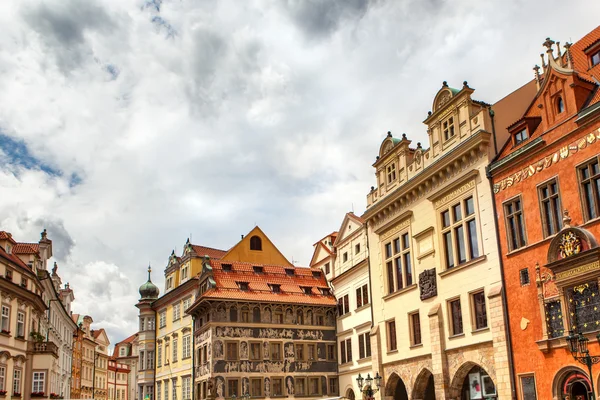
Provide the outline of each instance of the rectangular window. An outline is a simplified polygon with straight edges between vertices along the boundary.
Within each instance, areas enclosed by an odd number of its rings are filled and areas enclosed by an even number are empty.
[[[446,141],[453,137],[455,133],[454,128],[454,122],[453,117],[451,117],[442,123],[444,139]]]
[[[154,351],[147,351],[147,363],[146,365],[147,369],[154,369]]]
[[[190,297],[188,298],[183,300],[183,309],[184,311],[188,309],[189,309],[190,305],[191,307],[192,302],[192,298]]]
[[[308,394],[312,396],[321,394],[320,393],[320,378],[316,377],[313,377],[309,378],[309,392]]]
[[[447,270],[455,266],[462,264],[472,259],[479,257],[479,251],[477,225],[474,201],[473,197],[471,196],[453,205],[440,213],[442,229],[442,240],[444,247],[444,258]]]
[[[355,254],[361,253],[360,252],[360,244],[356,244],[355,247]]]
[[[156,385],[157,391],[156,389],[157,395],[157,400],[161,400],[162,394],[162,381],[161,383],[160,381],[156,383]]]
[[[411,338],[411,344],[414,346],[422,344],[421,331],[420,320],[420,316],[419,312],[414,312],[416,313],[410,314],[410,318]]]
[[[460,299],[456,299],[449,302],[450,311],[451,317],[451,336],[462,334],[463,332],[462,313],[461,308]]]
[[[159,344],[157,347],[157,366],[160,367],[162,366],[162,344]]]
[[[251,390],[250,395],[253,397],[262,397],[262,379],[258,378],[260,379],[251,379]]]
[[[592,66],[594,66],[600,64],[600,51],[595,52],[597,53],[592,54],[591,59],[590,57]]]
[[[33,372],[32,393],[36,393],[45,392],[45,372]]]
[[[535,377],[532,375],[525,375],[521,376],[520,375],[521,397],[524,400],[537,400],[536,387]]]
[[[298,360],[303,361],[305,360],[304,345],[305,344],[296,344],[295,347],[295,358],[298,362]]]
[[[335,346],[332,344],[327,344],[327,360],[331,361],[336,360],[336,355]]]
[[[257,342],[251,342],[250,345],[250,350],[249,359],[255,361],[262,360],[261,352],[262,344],[263,343]]]
[[[508,237],[509,249],[511,251],[525,246],[526,244],[525,227],[521,203],[521,199],[517,198],[504,203],[504,208],[506,223],[506,228]]]
[[[487,317],[486,304],[485,295],[483,291],[472,294],[473,315],[475,328],[477,330],[487,328],[488,324]]]
[[[168,391],[169,386],[169,382],[170,381],[166,380],[164,382],[164,394],[165,400],[169,400],[169,389]]]
[[[191,355],[191,335],[185,335],[187,336],[183,336],[183,340],[182,344],[183,344],[182,354],[182,358],[185,359],[190,357]]]
[[[388,293],[392,293],[403,288],[413,284],[412,266],[410,248],[410,238],[408,233],[404,233],[385,244],[385,254],[386,258]]]
[[[295,396],[303,396],[307,395],[306,386],[306,378],[295,377]]]
[[[172,360],[173,362],[177,362],[178,358],[178,340],[177,338],[173,338],[172,351]]]
[[[22,312],[18,312],[17,315],[17,329],[16,336],[20,338],[24,338],[25,332],[25,314]]]
[[[281,343],[271,343],[270,346],[270,352],[271,360],[274,361],[280,361],[282,360]]]
[[[547,237],[555,234],[562,228],[561,207],[560,203],[558,182],[555,178],[538,187],[538,194],[541,208],[544,237]]]
[[[349,253],[345,252],[343,254],[343,262],[347,262],[348,260],[348,254]]]
[[[527,128],[523,128],[523,129],[514,134],[514,144],[515,146],[519,144],[528,139],[528,137]]]
[[[365,305],[369,304],[368,292],[368,288],[367,284],[364,285],[356,289],[357,304],[357,308],[359,308]]]
[[[190,400],[191,398],[191,376],[187,376],[182,378],[182,399],[185,400]]]
[[[21,387],[22,371],[18,369],[15,369],[13,373],[13,395],[17,397],[21,395]]]
[[[561,302],[559,299],[554,301],[546,302],[545,305],[545,316],[548,336],[551,338],[556,338],[564,336],[564,321],[562,313]]]
[[[6,390],[6,367],[1,365],[0,366],[0,390]]]
[[[160,312],[159,317],[159,326],[160,328],[164,328],[166,325],[166,310],[164,310]]]
[[[574,331],[583,333],[598,330],[596,322],[600,320],[600,294],[597,280],[593,280],[564,290],[566,296],[567,294],[571,318],[571,326],[576,327]]]
[[[2,305],[1,326],[1,331],[4,333],[9,333],[10,331],[10,308],[6,306]]]
[[[395,163],[392,163],[386,167],[387,179],[387,183],[389,184],[395,181],[396,179],[396,168]]]
[[[580,185],[580,193],[582,198],[584,209],[584,216],[586,221],[596,218],[600,215],[600,168],[598,158],[595,158],[578,169]]]
[[[238,357],[238,343],[236,342],[230,342],[226,343],[226,356],[228,361],[237,361]]]
[[[347,338],[349,339],[341,340],[340,342],[340,346],[341,364],[344,364],[352,361],[352,351],[351,338]]]
[[[329,274],[330,272],[330,263],[326,263],[324,268],[325,270],[325,274]]]
[[[330,378],[329,379],[329,391],[331,395],[338,395],[339,388],[338,379],[339,378],[332,377]]]
[[[177,388],[177,378],[172,378],[172,383],[171,381],[172,387],[172,396],[173,400],[177,399],[177,392],[176,394]]]
[[[520,277],[520,282],[521,286],[525,286],[529,285],[530,281],[529,273],[527,268],[523,268],[525,269],[521,269],[519,273]]]
[[[361,359],[366,358],[371,356],[371,348],[369,332],[368,332],[361,334],[358,336],[359,340],[359,358]]]
[[[307,344],[307,356],[309,361],[314,361],[317,359],[316,356],[316,345],[314,344]]]
[[[180,303],[175,303],[173,306],[173,321],[179,320],[180,318]]]
[[[349,301],[349,296],[346,294],[338,299],[338,316],[342,316],[350,312]]]
[[[273,397],[278,396],[283,396],[283,379],[281,378],[273,378],[271,379],[272,393]]]
[[[397,343],[396,328],[395,321],[393,320],[388,322],[387,323],[387,334],[388,338],[387,342],[388,346],[388,351],[393,351],[397,350]]]

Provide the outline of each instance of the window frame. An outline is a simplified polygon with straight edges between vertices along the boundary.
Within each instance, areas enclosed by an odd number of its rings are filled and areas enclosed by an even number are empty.
[[[372,354],[372,352],[370,340],[370,331],[367,331],[360,334],[358,334],[359,354],[359,361],[365,359],[370,358]]]
[[[449,322],[448,326],[449,330],[450,338],[454,337],[463,336],[464,334],[464,321],[462,313],[462,305],[460,296],[458,296],[447,300],[448,314],[449,315],[448,322]],[[454,311],[452,304],[458,301],[458,309],[460,320],[459,319],[461,331],[459,332],[457,331],[457,327],[455,326]]]
[[[250,397],[255,397],[253,398],[259,397],[263,397],[264,389],[264,382],[262,378],[251,377],[250,379],[249,377],[249,391]],[[254,390],[253,383],[258,381],[259,383],[259,393],[255,395]]]
[[[339,378],[336,376],[331,376],[333,377],[328,377],[328,382],[327,382],[329,393],[330,394],[335,395],[339,395]],[[332,388],[332,384],[334,384],[335,388]]]
[[[409,227],[386,239],[383,243],[383,249],[382,253],[384,258],[384,265],[386,277],[387,291],[387,295],[403,290],[416,284],[414,277],[413,247],[412,238]],[[401,274],[400,281],[398,277],[398,270],[400,269]],[[409,274],[407,272],[410,268],[410,283],[408,279]],[[399,281],[403,285],[399,288]],[[407,259],[410,265],[407,266]]]
[[[282,342],[270,342],[269,347],[269,356],[271,361],[282,361],[283,359],[282,349],[283,347]],[[274,345],[278,348],[278,351],[276,352],[273,351]],[[276,359],[274,356],[277,352],[279,356]]]
[[[39,392],[46,392],[46,377],[47,371],[45,370],[36,370],[32,371],[32,393]],[[41,374],[42,378],[40,379],[36,379],[36,374]],[[39,385],[41,380],[41,391]],[[36,385],[37,383],[37,387],[36,389]]]
[[[458,268],[484,256],[484,253],[479,208],[476,189],[474,189],[446,203],[436,209],[439,227],[439,234],[440,252],[442,259],[441,264],[446,271]],[[457,238],[457,233],[458,229],[462,229],[463,241],[463,249],[465,257],[464,261],[460,261],[459,242]],[[471,241],[470,226],[471,221],[475,221],[476,235],[475,233],[476,246],[474,247]],[[452,264],[448,264],[449,260],[448,251],[448,243],[446,237],[450,233]],[[473,208],[473,212],[469,215],[467,205],[469,199],[472,199]],[[448,217],[449,225],[445,225],[444,213],[448,213]],[[458,220],[456,214],[457,206],[459,206],[461,215]]]
[[[262,353],[262,346],[263,348],[262,342],[254,341],[249,341],[248,346],[248,359],[251,361],[262,361],[263,354]],[[254,357],[253,356],[253,346],[258,348],[258,356]]]
[[[512,145],[517,146],[526,141],[529,139],[529,136],[527,127],[526,126],[522,129],[521,129],[513,134],[513,137],[514,141]]]
[[[300,377],[296,376],[295,378],[294,376],[294,396],[299,397],[304,397],[308,396],[307,383],[307,377],[301,376]],[[303,392],[304,393],[299,393],[298,389],[300,384],[302,384]]]
[[[598,174],[592,175],[591,171],[591,167],[594,163],[598,165],[598,169],[600,170],[600,157],[596,155],[577,165],[576,166],[576,171],[577,175],[580,200],[585,223],[600,217],[600,184],[595,182],[600,182],[600,171]],[[583,188],[585,181],[589,182],[592,191],[591,195],[595,204],[589,206],[586,201],[588,200]],[[586,167],[590,173],[589,177],[583,180],[582,172]],[[595,216],[592,216],[589,211],[592,206]]]
[[[349,363],[353,362],[352,361],[352,342],[351,337],[349,337],[344,339],[340,339],[339,346],[340,355],[339,359],[341,365]]]
[[[369,304],[370,304],[369,299],[368,283],[366,283],[355,289],[357,290],[356,291],[356,308],[358,309]],[[366,297],[366,302],[365,300]]]
[[[2,304],[1,306],[0,323],[0,330],[4,333],[10,334],[11,330],[11,306],[6,304]],[[5,311],[6,309],[7,313],[5,315]]]
[[[165,308],[164,310],[160,311],[159,314],[159,328],[163,328],[166,327],[166,314],[167,312]]]
[[[421,346],[423,345],[422,338],[421,322],[420,318],[420,314],[419,310],[418,310],[408,313],[410,333],[410,339],[411,347]],[[415,317],[417,317],[417,321],[415,321]]]
[[[520,394],[519,398],[522,399],[527,400],[529,399],[525,399],[523,392],[523,383],[522,378],[533,378],[535,393],[535,400],[539,399],[537,388],[537,380],[534,372],[529,372],[527,373],[522,373],[517,375],[518,379],[519,394]]]
[[[385,167],[386,184],[389,185],[393,184],[396,181],[397,177],[396,165],[395,161],[393,161],[388,164]]]
[[[489,322],[488,304],[484,288],[470,292],[469,294],[470,300],[471,314],[471,318],[472,330],[475,332],[490,329]],[[478,315],[478,305],[477,301],[478,297],[483,299],[483,315],[481,316]],[[485,325],[480,327],[478,325],[479,321],[481,318],[485,319]],[[463,329],[464,331],[464,324]]]
[[[349,304],[349,293],[345,293],[347,294],[342,295],[337,299],[338,307],[338,317],[341,317],[350,314],[351,312]]]
[[[528,246],[527,233],[527,229],[523,206],[523,200],[521,195],[518,195],[506,200],[502,204],[502,209],[503,209],[508,251],[510,252]],[[515,222],[515,232],[518,236],[514,239],[509,225],[511,220]],[[512,206],[513,211],[509,214],[508,206]],[[520,208],[518,211],[515,206],[518,201]],[[523,224],[519,227],[519,220]],[[521,245],[514,246],[514,242]]]
[[[454,113],[443,120],[440,125],[441,129],[442,136],[443,142],[447,142],[455,137],[456,137],[456,132],[454,119],[455,117]]]
[[[271,397],[283,397],[284,395],[284,378],[282,377],[271,377]],[[276,380],[277,382],[278,380],[279,384],[280,393],[276,393],[275,390],[276,385],[275,384]]]
[[[227,377],[226,380],[226,389],[227,397],[231,398],[234,394],[236,397],[240,397],[240,378],[234,377]],[[230,393],[230,389],[231,383],[235,383],[235,393]]]
[[[397,351],[398,349],[397,331],[396,322],[394,318],[386,321],[386,339],[387,351],[388,353]]]
[[[562,213],[563,215],[562,206],[563,204],[561,196],[560,183],[558,175],[556,175],[536,185],[536,188],[538,196],[538,202],[540,213],[543,237],[545,239],[556,235],[562,228]],[[555,231],[551,233],[547,230],[548,226],[544,211],[544,201],[551,201],[555,196],[558,200],[558,208],[555,224]],[[546,198],[542,198],[542,189],[550,185],[553,181],[556,183],[557,193],[553,194]]]
[[[182,359],[186,359],[191,357],[191,334],[187,334],[182,337]],[[186,344],[186,338],[187,340],[187,347]]]
[[[527,267],[519,270],[519,279],[520,285],[521,287],[528,286],[530,285],[531,281],[529,271]],[[527,272],[526,273],[527,278],[527,282],[524,282],[523,277],[523,271]]]
[[[239,355],[240,357],[239,350],[239,342],[237,341],[225,341],[225,360],[228,361],[239,361]],[[235,358],[231,358],[229,352],[229,347],[230,345],[235,346]]]

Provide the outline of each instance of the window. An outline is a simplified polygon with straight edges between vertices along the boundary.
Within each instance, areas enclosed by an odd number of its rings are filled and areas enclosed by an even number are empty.
[[[168,380],[165,380],[164,383],[164,394],[165,400],[169,400],[169,395],[168,388],[169,384]]]
[[[474,324],[476,330],[483,329],[488,327],[488,326],[485,295],[483,291],[472,294],[472,301]]]
[[[520,282],[521,286],[525,286],[529,285],[530,281],[529,273],[527,268],[524,268],[519,271],[520,278]]]
[[[146,365],[147,369],[154,369],[154,352],[153,350],[147,352],[147,363]]]
[[[22,371],[18,369],[15,369],[13,373],[13,395],[18,396],[22,395],[21,394],[21,387]]]
[[[237,308],[232,306],[230,309],[230,322],[237,322],[238,318],[237,312]]]
[[[454,124],[453,117],[449,117],[446,121],[443,122],[443,129],[444,141],[446,141],[453,137],[455,133],[454,128]]]
[[[184,311],[190,308],[190,307],[192,303],[192,298],[190,297],[183,300],[183,309]]]
[[[12,281],[13,279],[13,271],[7,268],[6,267],[5,277],[7,280]],[[8,253],[10,253],[9,251]]]
[[[253,266],[253,272],[259,274],[263,274],[264,272],[264,270],[262,266]]]
[[[343,254],[343,262],[347,262],[348,260],[348,254],[349,253],[345,252]]]
[[[189,358],[191,355],[191,335],[185,335],[187,336],[183,336],[183,337],[182,346],[183,344],[182,357],[184,359]]]
[[[346,294],[338,299],[338,316],[342,316],[350,312],[349,302],[349,298],[348,294]]]
[[[591,281],[575,286],[569,289],[565,289],[565,293],[568,297],[568,303],[571,310],[571,322],[572,330],[583,333],[597,330],[597,326],[596,322],[600,320],[600,293],[597,281]]]
[[[479,257],[479,252],[477,232],[477,226],[473,195],[453,205],[447,209],[441,212],[442,234],[442,241],[444,245],[444,252],[446,268],[449,269],[473,259]]]
[[[262,251],[262,242],[260,237],[256,236],[252,236],[250,239],[250,250]]]
[[[17,315],[17,328],[16,337],[23,338],[24,338],[25,332],[25,314],[22,312],[18,312]]]
[[[190,376],[186,376],[182,378],[182,399],[185,400],[190,400],[191,398],[191,378]]]
[[[179,320],[181,316],[180,313],[180,303],[177,303],[173,305],[173,321],[175,321]]]
[[[226,343],[226,357],[228,361],[237,361],[238,357],[238,343],[236,342],[230,342]]]
[[[317,377],[310,377],[309,380],[309,395],[319,395],[320,393],[320,379]]]
[[[270,356],[272,361],[282,361],[281,343],[271,343],[270,346]]]
[[[251,379],[250,386],[250,395],[253,397],[261,397],[262,395],[262,379],[258,378],[259,379],[253,378],[255,379]]]
[[[565,111],[564,103],[562,97],[558,97],[556,101],[556,105],[557,113],[559,114]]]
[[[0,390],[6,390],[6,367],[0,365]]]
[[[39,392],[45,392],[45,372],[33,372],[32,393]]]
[[[273,322],[277,324],[283,324],[284,320],[283,313],[281,310],[276,310],[273,315]]]
[[[245,306],[243,306],[241,310],[241,322],[249,322],[249,309]]]
[[[361,243],[355,245],[355,254],[356,254],[360,253],[360,244]]]
[[[304,293],[304,294],[311,295],[312,293],[312,287],[304,286],[303,285],[302,289]]]
[[[451,319],[451,335],[453,336],[462,334],[463,332],[462,314],[461,309],[460,299],[456,299],[449,302],[450,311]]]
[[[271,289],[273,292],[274,293],[281,293],[281,286],[278,284],[270,284]]]
[[[10,331],[10,308],[6,306],[2,305],[1,326],[1,331],[4,333],[9,333]]]
[[[238,379],[230,379],[227,381],[228,397],[233,397],[233,396],[237,397],[239,394],[239,383]]]
[[[411,344],[414,346],[422,344],[421,331],[420,320],[420,316],[419,312],[416,312],[409,315],[409,320],[411,331]]]
[[[261,350],[262,346],[263,345],[259,342],[251,342],[249,348],[250,346],[250,351],[249,358],[250,360],[257,361],[262,360]]]
[[[156,383],[157,391],[157,400],[161,400],[162,392],[162,381],[161,383],[160,381]]]
[[[310,361],[315,361],[317,358],[316,349],[316,345],[314,344],[307,344],[307,359]]]
[[[227,272],[231,272],[232,270],[232,265],[230,264],[222,264],[222,271]]]
[[[253,322],[257,323],[261,322],[261,312],[259,307],[254,307],[253,312]]]
[[[321,278],[322,274],[321,276],[321,271],[319,270],[317,271],[312,271],[312,275],[313,277],[318,279]]]
[[[26,277],[22,276],[21,281],[21,287],[27,288],[28,283],[28,279]]]
[[[600,215],[600,169],[598,159],[594,158],[593,160],[588,162],[583,166],[578,169],[580,184],[580,190],[584,208],[584,216],[586,221],[596,218]]]
[[[158,344],[157,349],[157,366],[160,367],[162,366],[162,344]]]
[[[282,378],[272,378],[271,381],[272,391],[272,395],[275,396],[283,396],[283,382]]]
[[[166,310],[164,310],[160,312],[159,317],[159,326],[160,328],[164,328],[166,325]]]
[[[396,179],[396,168],[395,163],[392,163],[386,167],[387,179],[387,183],[389,184],[395,181]]]
[[[294,276],[295,273],[294,270],[295,269],[287,268],[285,270],[286,275],[289,276]]]
[[[172,378],[172,396],[173,400],[177,399],[176,389],[177,387],[177,378]]]
[[[384,245],[384,252],[386,260],[386,264],[388,281],[388,293],[391,293],[409,286],[413,284],[412,270],[410,248],[410,238],[408,233],[404,233]]]
[[[523,128],[523,129],[514,134],[514,145],[517,145],[523,142],[528,139],[528,135],[527,128]]]
[[[363,359],[371,356],[371,346],[370,341],[369,332],[368,332],[361,334],[358,336],[359,340],[359,359]]]
[[[521,398],[524,400],[537,400],[536,388],[535,377],[532,375],[526,375],[520,376],[521,394]]]
[[[319,288],[320,291],[322,295],[327,296],[331,295],[331,292],[329,288]]]
[[[344,364],[352,361],[352,353],[351,338],[347,338],[349,339],[341,340],[340,342],[341,364]]]
[[[303,361],[305,360],[304,345],[305,344],[296,344],[295,347],[295,360],[298,361],[298,360]]]
[[[166,282],[166,289],[168,290],[172,288],[173,286],[173,277],[169,277]]]
[[[326,347],[327,356],[327,360],[331,361],[336,360],[336,350],[335,345],[331,344],[327,344]]]
[[[392,351],[397,350],[397,343],[396,328],[395,321],[393,320],[387,322],[387,337],[388,351]]]
[[[356,289],[357,303],[357,308],[359,308],[365,305],[369,304],[368,289],[368,285],[366,284]]]
[[[182,267],[181,274],[181,280],[184,280],[188,278],[188,268],[187,266],[183,268]]]
[[[173,362],[177,362],[178,358],[178,340],[177,338],[173,338],[173,342],[172,347],[173,347],[172,352],[172,360]]]
[[[325,271],[325,274],[329,274],[330,272],[330,263],[326,263],[324,267]]]
[[[330,394],[337,395],[338,393],[339,387],[338,382],[338,378],[332,377],[330,378],[329,379],[329,390]]]
[[[562,228],[561,209],[558,183],[556,179],[553,179],[539,186],[538,191],[539,199],[541,207],[544,238],[555,234]]]
[[[504,210],[505,214],[509,248],[510,251],[523,247],[526,245],[525,227],[521,203],[521,198],[517,198],[504,203]]]

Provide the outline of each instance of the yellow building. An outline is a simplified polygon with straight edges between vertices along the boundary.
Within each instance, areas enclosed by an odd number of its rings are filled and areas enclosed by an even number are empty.
[[[156,326],[156,350],[140,350],[139,372],[155,368],[156,400],[190,400],[192,391],[192,369],[193,365],[192,356],[192,317],[184,313],[194,301],[198,283],[197,276],[201,271],[203,258],[206,254],[212,259],[220,259],[226,251],[190,244],[189,239],[183,247],[183,254],[179,257],[172,251],[165,273],[165,293],[152,303],[152,308],[156,313],[158,320]]]
[[[108,396],[108,368],[109,354],[108,347],[110,342],[104,329],[102,328],[98,330],[92,330],[92,335],[95,342],[95,351],[94,355],[95,359],[95,367],[93,372],[94,386],[94,400],[107,400]]]

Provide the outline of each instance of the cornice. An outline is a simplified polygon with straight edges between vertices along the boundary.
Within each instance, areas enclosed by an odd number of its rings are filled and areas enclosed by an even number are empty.
[[[347,270],[338,275],[331,280],[331,283],[334,284],[344,278],[360,269],[361,267],[366,266],[367,266],[368,258],[365,258],[365,259],[356,264]]]

